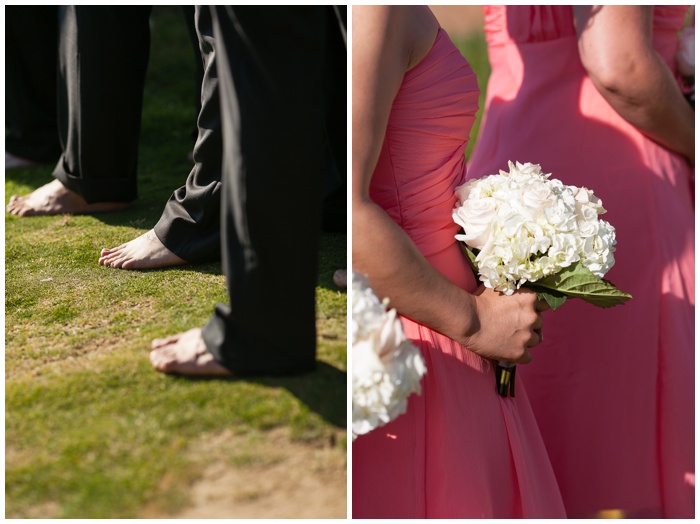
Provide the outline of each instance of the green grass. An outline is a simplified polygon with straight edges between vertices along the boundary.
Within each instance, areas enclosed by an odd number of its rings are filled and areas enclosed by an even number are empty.
[[[105,268],[96,264],[100,248],[115,246],[144,232],[155,224],[170,193],[184,182],[191,166],[187,160],[195,114],[194,61],[180,9],[156,6],[153,13],[151,57],[145,97],[139,168],[139,198],[130,210],[99,215],[21,218],[5,215],[5,357],[6,517],[123,518],[138,517],[145,506],[175,509],[187,504],[188,486],[200,476],[207,463],[191,454],[193,444],[229,432],[262,439],[271,428],[288,427],[290,440],[316,446],[323,445],[346,454],[346,294],[332,285],[332,271],[346,265],[346,235],[324,234],[317,291],[318,371],[301,377],[236,380],[196,380],[164,376],[152,370],[147,359],[151,339],[205,324],[216,302],[227,302],[225,281],[218,263],[155,271],[134,272]],[[49,181],[50,167],[6,172],[4,196],[27,193]],[[217,457],[235,468],[241,458]]]
[[[478,83],[480,89],[479,106],[475,122],[472,128],[466,151],[466,158],[469,159],[476,143],[484,110],[486,87],[491,70],[487,52],[487,47],[484,35],[482,31],[478,31],[465,38],[458,41],[454,42],[456,46],[467,60],[476,74]]]

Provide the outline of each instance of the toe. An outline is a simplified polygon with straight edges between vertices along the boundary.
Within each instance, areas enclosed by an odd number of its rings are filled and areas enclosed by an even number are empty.
[[[99,260],[101,264],[108,266],[110,266],[117,258],[118,257],[114,254],[109,254],[104,256],[100,256]]]
[[[125,259],[123,256],[116,255],[110,259],[109,266],[115,268],[121,268]]]
[[[177,358],[167,348],[151,350],[150,356],[150,360],[153,367],[159,371],[166,373],[174,371],[177,367]]]
[[[160,351],[155,350],[151,352],[149,356],[152,367],[159,371],[163,371],[163,359]]]
[[[137,264],[137,262],[133,259],[127,259],[122,263],[121,268],[126,270],[137,269],[138,269]]]
[[[37,216],[41,214],[33,207],[25,202],[20,202],[18,206],[15,209],[15,214],[22,217],[31,216]]]
[[[173,343],[178,341],[180,337],[180,333],[176,335],[172,335],[164,338],[158,338],[153,340],[151,345],[153,349],[156,349]]]

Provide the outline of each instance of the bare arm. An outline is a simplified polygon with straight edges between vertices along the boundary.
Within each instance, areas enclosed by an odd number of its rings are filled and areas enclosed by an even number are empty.
[[[480,295],[473,295],[455,285],[429,264],[403,230],[378,206],[369,198],[369,185],[383,142],[392,103],[401,84],[405,72],[421,53],[412,45],[416,36],[415,20],[410,8],[390,6],[354,6],[353,11],[353,107],[352,111],[353,149],[352,173],[353,267],[369,275],[372,286],[380,297],[388,296],[393,307],[403,314],[446,335],[485,357],[526,363],[532,358],[527,349],[541,340],[532,330],[541,327],[541,317],[536,313],[534,294],[522,293],[509,297],[482,288]]]
[[[581,60],[595,86],[618,114],[648,137],[666,147],[682,155],[694,166],[694,112],[681,94],[672,73],[652,45],[653,6],[615,6],[573,6],[574,16],[578,37]]]

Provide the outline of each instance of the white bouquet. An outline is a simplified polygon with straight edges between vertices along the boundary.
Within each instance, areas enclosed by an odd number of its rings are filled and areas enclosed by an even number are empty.
[[[420,382],[427,369],[418,348],[405,337],[401,323],[395,309],[387,310],[388,300],[380,301],[371,288],[365,276],[353,270],[352,277],[352,404],[353,419],[352,426],[353,439],[393,420],[406,411],[408,397],[413,393],[420,394],[421,390]]]
[[[468,247],[464,250],[480,280],[485,286],[509,295],[522,286],[529,287],[554,310],[561,306],[567,298],[580,298],[599,307],[609,307],[626,302],[631,296],[618,290],[613,284],[602,278],[613,265],[616,240],[614,227],[598,217],[606,212],[600,199],[588,189],[569,186],[543,173],[539,165],[508,161],[509,171],[469,181],[455,190],[457,201],[452,213],[453,219],[463,230],[455,237]],[[510,374],[499,387],[499,394],[509,384]],[[501,368],[511,369],[512,365],[501,364]],[[497,382],[502,379],[497,369]]]

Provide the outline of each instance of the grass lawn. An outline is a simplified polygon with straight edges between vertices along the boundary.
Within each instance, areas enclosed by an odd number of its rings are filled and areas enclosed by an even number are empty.
[[[195,504],[192,491],[216,464],[224,469],[220,479],[235,473],[246,483],[245,472],[260,474],[293,459],[293,452],[309,452],[314,458],[314,473],[343,478],[340,497],[345,498],[346,409],[346,294],[332,283],[333,270],[346,266],[346,235],[324,233],[317,295],[318,371],[302,377],[243,380],[194,380],[164,376],[152,370],[147,358],[151,339],[205,324],[216,302],[227,302],[225,281],[218,263],[154,271],[125,271],[98,266],[97,261],[101,247],[113,247],[139,235],[154,226],[171,191],[183,184],[191,166],[187,160],[195,116],[195,93],[193,56],[180,8],[155,6],[153,13],[151,55],[145,97],[139,167],[139,198],[128,211],[95,215],[18,218],[5,214],[5,358],[6,518],[123,518],[176,515]],[[49,181],[50,167],[12,171],[5,175],[5,203],[11,194],[24,194]],[[262,490],[249,496],[261,500],[268,495]]]
[[[480,90],[479,107],[474,124],[471,131],[470,136],[465,155],[469,159],[476,143],[484,110],[486,88],[491,70],[487,52],[487,46],[483,31],[474,32],[471,36],[453,42],[467,60],[477,76],[477,79]]]

